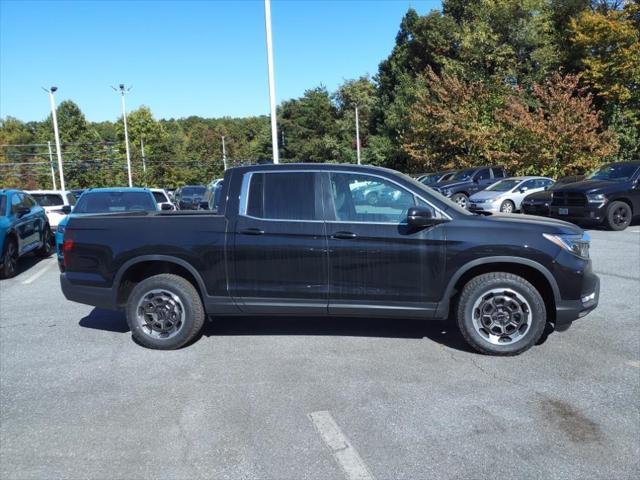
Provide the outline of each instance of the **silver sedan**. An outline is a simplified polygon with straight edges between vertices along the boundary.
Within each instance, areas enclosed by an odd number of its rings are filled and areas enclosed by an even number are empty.
[[[520,210],[522,201],[526,195],[548,189],[554,184],[554,180],[546,177],[528,176],[505,178],[493,184],[484,190],[472,195],[469,200],[469,210],[479,212],[493,212],[512,213]]]

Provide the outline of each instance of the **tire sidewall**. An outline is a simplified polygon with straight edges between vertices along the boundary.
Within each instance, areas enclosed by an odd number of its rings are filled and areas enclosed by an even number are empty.
[[[18,261],[19,257],[17,243],[12,239],[7,239],[2,256],[3,261],[2,270],[2,278],[6,279],[11,278],[15,276],[17,272]],[[13,271],[8,271],[8,260],[10,260],[8,253],[9,253],[9,245],[13,245],[15,261],[15,265]]]
[[[452,201],[453,201],[461,207],[463,208],[467,208],[468,207],[469,199],[467,195],[463,193],[456,193],[451,197]],[[463,207],[459,204],[457,200],[459,198],[464,198],[465,200],[465,206]]]
[[[613,201],[609,206],[607,213],[606,220],[607,226],[610,230],[619,231],[625,230],[631,223],[631,219],[632,213],[631,209],[627,203],[618,201]],[[629,218],[629,222],[622,226],[616,225],[613,220],[614,211],[620,207],[625,207],[627,210]]]
[[[158,277],[152,277],[141,282],[132,290],[127,303],[126,312],[127,321],[133,337],[141,344],[148,347],[162,349],[177,349],[189,342],[193,335],[193,331],[196,326],[196,310],[197,306],[193,304],[192,295],[187,290],[188,287],[178,282],[172,282],[164,278]],[[184,308],[185,314],[183,325],[178,334],[168,339],[161,339],[148,335],[138,323],[136,310],[139,300],[150,291],[155,289],[161,289],[166,290],[177,296],[180,300]]]
[[[529,284],[525,284],[510,278],[494,278],[479,284],[474,285],[470,291],[464,291],[458,311],[458,322],[464,336],[475,348],[484,353],[503,355],[516,354],[526,350],[536,343],[543,333],[546,323],[546,309],[542,298],[535,288]],[[511,345],[494,345],[485,340],[476,330],[473,324],[472,316],[474,303],[486,292],[496,288],[509,288],[516,291],[525,298],[531,309],[531,325],[524,338]]]

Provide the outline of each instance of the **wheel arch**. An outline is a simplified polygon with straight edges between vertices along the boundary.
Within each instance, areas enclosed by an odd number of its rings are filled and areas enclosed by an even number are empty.
[[[181,276],[190,282],[195,287],[203,301],[206,295],[205,283],[195,267],[188,262],[180,258],[166,255],[147,255],[132,259],[124,263],[120,268],[114,279],[113,289],[115,296],[114,300],[116,305],[122,305],[126,302],[129,292],[134,288],[136,284],[148,277],[163,273],[172,273]]]
[[[506,256],[494,256],[473,260],[460,267],[452,276],[448,283],[441,302],[438,306],[437,314],[441,318],[445,318],[449,315],[452,303],[466,283],[473,278],[484,273],[503,271],[521,276],[534,285],[543,297],[547,311],[547,318],[551,321],[555,320],[556,305],[561,301],[560,291],[557,282],[549,270],[538,262],[525,258]]]

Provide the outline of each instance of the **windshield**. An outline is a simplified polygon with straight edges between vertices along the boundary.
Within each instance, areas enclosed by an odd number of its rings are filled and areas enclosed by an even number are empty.
[[[433,184],[437,182],[441,175],[442,174],[436,173],[432,174],[429,174],[424,177],[420,180],[420,182],[426,185],[428,185]]]
[[[168,202],[168,200],[164,194],[163,192],[152,192],[153,195],[157,203],[164,203]]]
[[[103,213],[114,212],[137,211],[157,211],[157,206],[148,193],[144,192],[86,192],[80,197],[73,213]]]
[[[453,175],[452,180],[469,180],[475,171],[475,169],[466,169],[468,170],[463,170],[456,172],[454,176]]]
[[[202,196],[205,192],[206,188],[203,186],[196,186],[194,187],[184,187],[181,192],[182,197],[183,196],[193,196],[197,195]]]
[[[61,194],[36,193],[32,193],[31,195],[39,205],[43,207],[56,206],[60,206],[64,205],[64,203]]]
[[[634,174],[639,167],[638,164],[626,164],[620,163],[618,164],[613,164],[605,165],[587,176],[587,179],[599,180],[622,181],[626,181],[632,178]]]
[[[516,180],[510,179],[512,180],[503,180],[496,183],[492,185],[485,190],[489,191],[493,191],[504,192],[509,191],[515,188],[522,180]]]

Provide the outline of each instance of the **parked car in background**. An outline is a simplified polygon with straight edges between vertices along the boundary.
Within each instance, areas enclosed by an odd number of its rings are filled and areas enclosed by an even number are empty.
[[[504,167],[498,166],[484,167],[471,168],[457,171],[449,180],[443,181],[430,186],[456,203],[463,208],[467,208],[470,196],[486,188],[498,180],[507,177]]]
[[[202,185],[188,185],[179,188],[175,193],[174,198],[174,202],[178,209],[183,210],[193,210],[198,209],[206,190],[206,187]]]
[[[522,213],[532,215],[545,216],[549,216],[549,210],[553,190],[567,184],[576,182],[584,179],[584,175],[574,175],[560,178],[552,185],[548,189],[527,195],[523,200],[521,204],[521,209]]]
[[[5,189],[0,189],[0,250],[2,254],[0,258],[0,277],[9,278],[16,275],[19,258],[33,251],[42,256],[48,256],[52,251],[51,231],[45,211],[28,193],[19,190]]]
[[[442,171],[444,172],[429,173],[418,178],[417,180],[422,183],[429,186],[434,185],[440,182],[448,181],[450,179],[455,175],[456,171]]]
[[[48,218],[50,228],[54,234],[59,223],[66,215],[62,209],[66,206],[73,207],[76,202],[76,198],[71,191],[49,190],[34,190],[28,192],[37,203],[42,207],[43,207]]]
[[[158,349],[175,349],[190,343],[199,334],[208,315],[247,315],[350,316],[444,320],[453,315],[467,343],[483,353],[515,356],[539,342],[549,321],[560,331],[595,308],[599,299],[599,279],[593,272],[589,252],[589,238],[578,226],[555,220],[512,215],[476,216],[416,181],[391,170],[367,166],[324,164],[285,164],[228,168],[223,184],[221,214],[182,212],[123,215],[87,216],[70,220],[65,241],[65,271],[60,277],[63,294],[69,300],[104,308],[124,310],[133,337],[142,345]],[[362,184],[382,184],[399,192],[389,196],[399,199],[392,207],[372,206],[354,197]]]
[[[640,215],[640,161],[612,163],[604,165],[590,174],[583,181],[565,185],[553,191],[550,209],[550,216],[579,224],[603,225],[611,230],[624,230],[630,225],[633,218]]]
[[[67,216],[59,222],[55,235],[56,251],[59,265],[63,265],[63,251],[62,247],[66,227],[71,218],[81,216],[112,213],[120,212],[149,211],[157,211],[158,207],[154,196],[148,188],[135,188],[117,187],[115,188],[102,188],[88,189],[78,200],[72,213],[70,207],[64,207]]]
[[[154,197],[157,203],[159,210],[176,210],[175,206],[169,197],[168,193],[163,189],[155,188],[151,188],[150,190]]]
[[[469,199],[469,211],[496,213],[496,212],[509,213],[513,213],[520,210],[522,201],[528,194],[543,191],[553,185],[554,181],[550,178],[545,177],[524,176],[520,177],[512,177],[503,179],[491,185],[484,190],[472,195]]]

